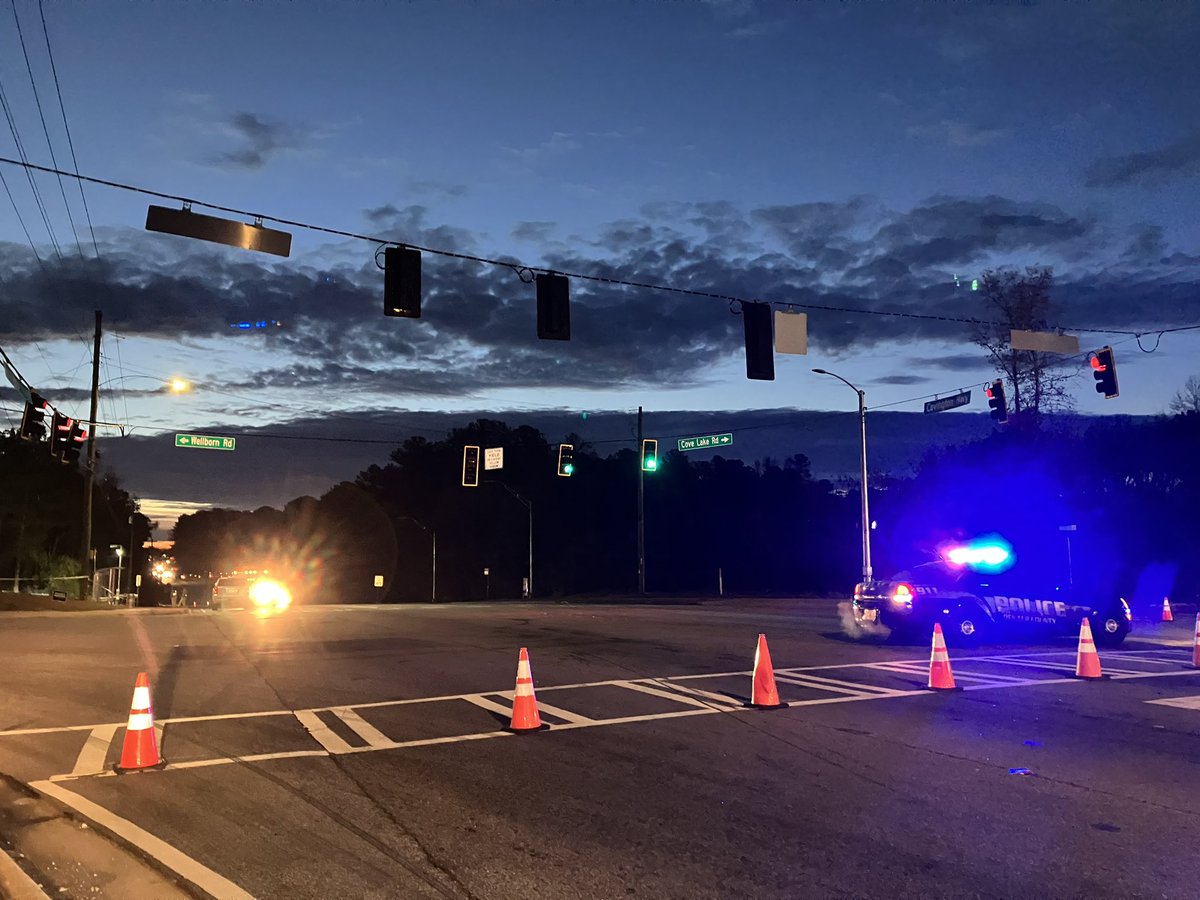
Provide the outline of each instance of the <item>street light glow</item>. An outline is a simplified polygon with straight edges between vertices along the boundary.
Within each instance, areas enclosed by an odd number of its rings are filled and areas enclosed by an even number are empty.
[[[169,386],[170,391],[177,394],[189,391],[192,387],[191,383],[185,379],[176,377],[171,379]]]

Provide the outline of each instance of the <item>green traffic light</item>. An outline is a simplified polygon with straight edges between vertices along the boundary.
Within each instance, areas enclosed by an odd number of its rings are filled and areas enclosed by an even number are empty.
[[[574,468],[573,463],[568,463],[563,466],[563,470],[564,474],[569,475],[573,474]]]
[[[648,471],[653,471],[657,469],[657,460],[653,457],[648,457],[645,462],[644,469]]]

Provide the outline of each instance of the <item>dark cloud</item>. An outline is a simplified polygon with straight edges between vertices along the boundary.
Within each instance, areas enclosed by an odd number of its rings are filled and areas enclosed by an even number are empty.
[[[274,157],[282,153],[303,148],[309,133],[299,127],[265,119],[254,113],[242,111],[234,114],[218,126],[240,145],[215,154],[209,160],[217,165],[253,171],[261,169]]]
[[[949,355],[920,357],[910,359],[908,364],[925,368],[935,368],[950,371],[958,371],[967,372],[989,367],[987,360],[982,352]]]
[[[542,242],[548,240],[557,226],[555,222],[535,221],[520,222],[512,229],[511,236],[516,240],[536,242]]]
[[[921,384],[929,382],[931,379],[927,377],[908,374],[893,374],[874,379],[871,383],[883,385],[893,385],[900,386]]]
[[[249,340],[272,355],[259,371],[232,375],[221,389],[232,391],[274,387],[350,389],[393,395],[461,396],[496,387],[655,385],[689,386],[704,383],[715,361],[742,356],[742,322],[725,301],[584,279],[571,280],[572,341],[537,341],[535,291],[512,267],[423,254],[423,316],[416,321],[382,316],[383,277],[368,243],[337,244],[283,262],[146,232],[106,230],[101,260],[70,260],[43,273],[26,247],[0,243],[0,267],[7,281],[0,299],[0,341],[21,343],[76,334],[88,328],[92,309],[103,308],[106,326],[122,334],[189,342],[218,337]],[[869,197],[844,202],[779,205],[743,212],[728,203],[659,204],[602,229],[594,242],[543,246],[536,264],[611,280],[661,284],[703,293],[780,301],[808,307],[811,342],[822,352],[863,351],[927,339],[964,347],[961,355],[912,360],[915,367],[965,371],[979,366],[982,354],[971,347],[972,328],[952,319],[990,317],[979,296],[954,285],[953,272],[980,272],[998,258],[1018,264],[1083,259],[1055,284],[1056,322],[1071,327],[1128,329],[1193,324],[1198,312],[1197,261],[1178,253],[1163,263],[1162,235],[1151,224],[1133,236],[1139,253],[1131,257],[1129,235],[1111,235],[1093,221],[1054,206],[1000,198],[935,197],[904,213],[887,209]],[[464,229],[431,223],[426,207],[387,205],[363,211],[371,234],[428,247],[488,255],[477,236]],[[278,320],[284,325],[262,332],[230,333],[231,321]],[[526,222],[517,230],[540,235],[546,223]]]
[[[1142,181],[1160,181],[1175,176],[1200,172],[1200,133],[1176,142],[1158,150],[1101,158],[1094,161],[1085,172],[1085,185],[1089,187],[1114,187]]]

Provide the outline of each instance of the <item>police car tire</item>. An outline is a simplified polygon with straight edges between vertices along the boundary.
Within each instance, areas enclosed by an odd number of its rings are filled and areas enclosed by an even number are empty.
[[[960,645],[978,643],[986,633],[990,624],[983,613],[976,609],[963,608],[955,611],[950,621],[950,640]],[[968,634],[963,629],[964,622],[970,622],[973,630]]]
[[[1101,617],[1096,627],[1093,631],[1095,642],[1098,646],[1112,648],[1119,647],[1123,642],[1129,631],[1128,624],[1115,614]],[[1116,631],[1109,631],[1109,621],[1116,622]]]

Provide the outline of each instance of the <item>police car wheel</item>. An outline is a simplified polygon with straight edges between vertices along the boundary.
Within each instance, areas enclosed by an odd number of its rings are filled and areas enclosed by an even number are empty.
[[[950,624],[950,640],[961,645],[979,643],[987,626],[978,612],[971,610],[961,610],[953,618]]]
[[[1106,647],[1116,647],[1122,644],[1128,632],[1128,623],[1114,613],[1102,618],[1094,632],[1094,640],[1098,645]]]

